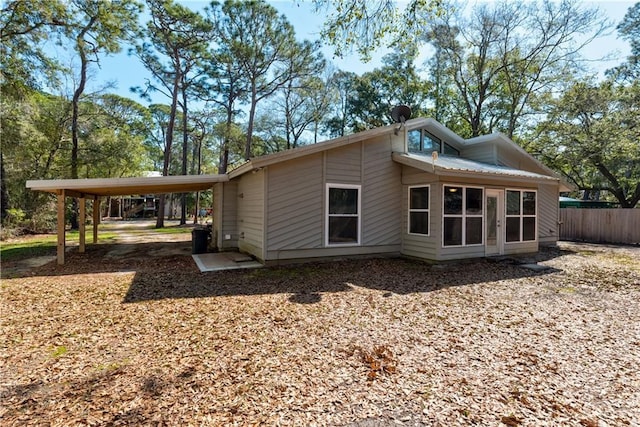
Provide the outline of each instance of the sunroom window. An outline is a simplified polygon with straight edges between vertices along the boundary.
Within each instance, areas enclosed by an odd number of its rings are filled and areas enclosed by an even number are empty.
[[[430,186],[416,186],[409,188],[409,212],[408,225],[410,234],[429,235],[429,196]]]
[[[326,239],[327,245],[350,245],[359,244],[360,234],[360,186],[333,184],[328,184],[327,195],[327,216]]]
[[[536,230],[536,191],[506,190],[506,242],[536,241]]]
[[[443,246],[457,246],[478,245],[483,243],[483,189],[479,188],[458,186],[443,186]]]

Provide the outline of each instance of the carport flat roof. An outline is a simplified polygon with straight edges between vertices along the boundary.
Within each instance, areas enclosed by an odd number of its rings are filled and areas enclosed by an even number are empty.
[[[117,196],[122,195],[180,193],[208,190],[216,183],[228,181],[228,177],[225,173],[221,175],[192,175],[149,177],[115,178],[79,179],[31,180],[26,182],[26,187],[32,190],[54,193],[59,193],[64,190],[66,196]]]

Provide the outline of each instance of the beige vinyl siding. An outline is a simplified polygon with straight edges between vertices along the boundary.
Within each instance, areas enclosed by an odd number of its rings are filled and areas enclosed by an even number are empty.
[[[391,160],[391,149],[392,139],[387,135],[367,141],[333,149],[273,165],[267,167],[267,243],[266,260],[273,263],[283,260],[399,253],[401,241],[401,214],[400,204],[402,199],[401,166]],[[325,194],[327,184],[344,185],[361,185],[361,245],[346,247],[325,247],[325,225],[326,217]]]
[[[402,225],[402,243],[401,254],[411,257],[435,260],[437,257],[439,243],[441,239],[441,187],[437,181],[437,176],[406,166],[402,170],[402,213],[401,217]],[[409,204],[408,195],[408,187],[417,185],[430,185],[429,215],[430,219],[429,228],[429,236],[412,235],[408,233],[408,208]]]
[[[559,227],[558,223],[559,213],[559,194],[557,185],[539,185],[537,196],[538,198],[538,238],[540,243],[547,244],[552,244],[558,241],[559,235]]]
[[[396,256],[400,253],[399,249],[399,245],[384,245],[380,246],[370,246],[366,247],[360,246],[331,247],[321,248],[291,250],[267,251],[267,255],[266,264],[271,265],[285,264],[297,262],[309,261],[310,259],[323,260],[328,260],[343,257],[353,258],[383,256]]]
[[[237,210],[237,181],[229,181],[231,182],[219,183],[214,186],[213,199],[214,206],[213,219],[213,227],[218,248],[222,250],[234,249],[238,247]],[[230,236],[230,240],[225,238]]]
[[[350,145],[326,151],[326,183],[353,184],[360,184],[362,177],[361,169],[362,169],[362,143],[355,143]]]
[[[483,245],[479,245],[460,247],[440,247],[437,259],[445,261],[448,260],[485,257],[485,247],[483,243]]]
[[[364,179],[362,185],[362,242],[363,246],[387,245],[391,244],[400,246],[401,241],[401,217],[402,213],[401,204],[402,199],[401,166],[395,162],[391,161],[391,143],[389,139],[382,137],[366,144],[364,152]]]
[[[490,164],[497,164],[497,160],[496,147],[494,144],[476,144],[462,150],[460,154],[460,157],[471,160],[485,163]]]
[[[542,168],[533,159],[525,157],[520,153],[514,150],[508,150],[502,147],[497,147],[496,153],[498,164],[513,168],[545,175],[549,175],[549,171]]]
[[[324,213],[323,204],[323,153],[312,155],[268,167],[267,231],[268,251],[295,250],[310,248],[319,248],[323,246]]]
[[[504,251],[505,255],[515,254],[530,253],[538,252],[539,246],[537,241],[528,241],[526,242],[505,242],[504,247]]]
[[[238,230],[239,234],[238,243],[238,248],[243,252],[249,253],[262,260],[264,259],[263,247],[264,235],[264,214],[265,174],[263,169],[258,171],[249,173],[242,176],[239,181],[237,191],[238,195],[237,199],[238,207]]]

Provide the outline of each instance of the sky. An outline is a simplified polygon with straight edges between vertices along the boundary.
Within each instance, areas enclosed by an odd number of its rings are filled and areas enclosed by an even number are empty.
[[[112,92],[137,100],[143,104],[147,104],[129,89],[134,86],[142,86],[149,75],[143,66],[136,57],[128,56],[126,46],[121,54],[100,58],[100,68],[94,70],[88,91],[98,90],[110,82],[115,85],[107,91]],[[613,59],[603,62],[592,62],[593,70],[601,75],[605,70],[619,64],[629,53],[630,49],[628,43],[618,38],[615,27],[622,19],[627,11],[636,2],[632,1],[603,0],[584,2],[585,6],[596,6],[615,24],[608,36],[594,40],[583,54],[587,59],[594,60],[610,55]],[[286,16],[295,29],[298,39],[317,40],[325,17],[314,13],[311,0],[275,0],[269,2]],[[356,54],[346,56],[342,58],[334,58],[332,47],[324,47],[323,52],[326,58],[332,62],[337,68],[359,74],[372,70],[381,64],[381,59],[389,50],[381,50],[372,55],[372,60],[367,63],[361,62]],[[209,5],[210,1],[196,0],[183,0],[178,2],[192,9],[200,10]],[[155,95],[153,101],[167,103],[169,99],[165,99],[160,95]],[[474,0],[469,3],[474,4]]]

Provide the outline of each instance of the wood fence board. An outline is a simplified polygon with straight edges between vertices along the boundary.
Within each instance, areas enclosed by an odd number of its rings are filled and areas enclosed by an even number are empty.
[[[586,209],[564,208],[559,210],[560,240],[577,240],[598,243],[640,244],[640,209]]]

